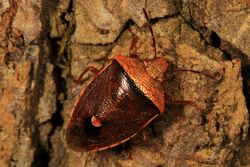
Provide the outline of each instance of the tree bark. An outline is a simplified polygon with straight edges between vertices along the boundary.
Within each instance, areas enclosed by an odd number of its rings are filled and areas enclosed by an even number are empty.
[[[76,0],[52,1],[48,0],[32,1],[1,0],[0,6],[0,116],[0,166],[84,166],[88,167],[105,166],[144,167],[165,166],[246,166],[250,164],[249,140],[248,136],[249,120],[247,105],[250,98],[250,69],[250,27],[249,14],[250,4],[249,0],[217,1],[178,0],[174,1],[152,0],[144,1],[120,0]],[[138,37],[135,52],[142,59],[154,59],[154,50],[148,24],[152,26],[156,42],[157,56],[162,56],[168,60],[170,66],[166,75],[165,92],[170,98],[161,117],[153,122],[154,131],[146,126],[147,142],[143,142],[139,134],[124,144],[110,149],[94,153],[78,153],[69,149],[65,141],[65,132],[74,102],[81,91],[94,76],[90,74],[85,75],[86,82],[82,85],[77,85],[67,76],[71,74],[76,77],[91,64],[99,69],[103,68],[110,57],[117,55],[129,56],[133,35]],[[192,101],[196,106],[187,104],[181,105],[174,103],[178,100],[185,100]],[[148,23],[143,12],[143,7],[147,12],[150,19]],[[181,71],[180,69],[200,71],[200,73]]]

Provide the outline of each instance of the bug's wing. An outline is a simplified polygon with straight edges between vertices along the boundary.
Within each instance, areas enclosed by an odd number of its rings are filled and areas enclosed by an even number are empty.
[[[67,142],[71,148],[77,151],[81,151],[86,149],[90,151],[100,150],[115,146],[127,140],[134,135],[145,126],[160,113],[158,109],[151,101],[146,98],[140,90],[138,90],[119,64],[115,61],[113,61],[108,68],[101,73],[89,86],[86,90],[83,95],[78,101],[75,106],[75,108],[67,130]],[[93,115],[102,122],[102,126],[97,128],[91,125],[91,118]]]
[[[127,110],[117,110],[111,113],[110,115],[114,116],[113,118],[106,120],[105,121],[100,129],[99,134],[99,138],[94,143],[90,143],[86,148],[90,151],[97,150],[101,150],[118,145],[126,141],[132,137],[139,131],[143,129],[146,125],[159,115],[160,114],[156,112],[155,113],[153,108],[151,108],[153,110],[149,110],[150,108],[146,108],[147,105],[143,104],[142,103],[143,107],[139,110],[137,110],[133,107]],[[124,104],[127,105],[135,105],[130,103],[131,104]]]

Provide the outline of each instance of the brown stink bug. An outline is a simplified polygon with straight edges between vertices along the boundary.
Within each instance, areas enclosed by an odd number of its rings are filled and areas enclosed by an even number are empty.
[[[80,76],[76,81],[80,81],[83,75],[89,70],[96,73],[96,77],[82,90],[74,105],[66,132],[66,141],[71,149],[77,151],[93,151],[102,150],[116,146],[128,140],[144,129],[148,124],[162,113],[164,112],[165,101],[164,86],[164,79],[168,66],[167,60],[162,57],[156,57],[155,40],[151,25],[149,26],[152,37],[155,51],[155,57],[150,60],[139,59],[136,55],[126,56],[115,56],[111,58],[109,63],[100,71],[92,67],[88,67]],[[149,20],[146,11],[143,9],[147,21]],[[131,49],[136,42],[136,40],[131,45]]]
[[[147,125],[164,111],[164,95],[163,78],[167,68],[167,61],[163,58],[158,58],[151,61],[145,61],[134,58],[122,56],[114,56],[108,65],[98,73],[97,77],[93,79],[87,87],[83,89],[79,97],[76,101],[72,111],[66,134],[68,146],[76,151],[91,151],[102,150],[113,147],[126,141],[133,137]]]

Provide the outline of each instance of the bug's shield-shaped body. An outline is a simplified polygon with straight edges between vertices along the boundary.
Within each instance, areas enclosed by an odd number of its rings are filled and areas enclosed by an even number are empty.
[[[151,60],[147,60],[143,61],[138,59],[122,56],[115,56],[106,67],[102,70],[98,74],[81,93],[74,105],[69,123],[67,128],[66,137],[67,142],[71,149],[78,151],[92,151],[103,150],[117,145],[126,141],[132,137],[161,113],[164,111],[164,91],[162,82],[168,65],[166,60],[163,58],[158,58]],[[101,122],[101,127],[96,127],[92,125],[91,120],[93,116],[97,120]]]

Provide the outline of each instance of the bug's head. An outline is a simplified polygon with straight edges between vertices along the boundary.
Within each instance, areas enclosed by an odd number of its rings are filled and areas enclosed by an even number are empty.
[[[156,58],[152,60],[145,60],[144,63],[147,71],[151,77],[161,82],[163,82],[165,77],[166,72],[168,67],[168,63],[166,59],[162,57],[157,57],[159,58]]]

